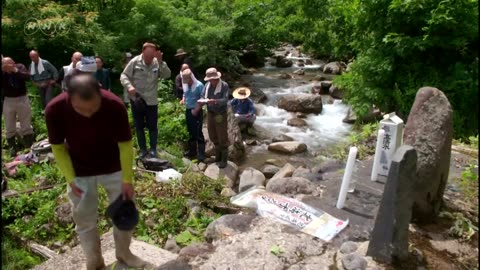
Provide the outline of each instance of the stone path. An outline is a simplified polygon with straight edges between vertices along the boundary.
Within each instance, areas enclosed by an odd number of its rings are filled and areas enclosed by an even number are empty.
[[[80,246],[76,246],[67,252],[59,255],[37,266],[32,270],[85,270],[85,258],[82,250]],[[133,239],[131,246],[132,253],[140,257],[144,260],[153,265],[154,266],[146,269],[152,269],[167,262],[168,261],[176,259],[178,255],[174,254],[170,252],[144,242]],[[112,232],[108,232],[101,237],[102,247],[102,252],[107,268],[105,269],[120,270],[129,269],[125,265],[116,261],[114,241]]]

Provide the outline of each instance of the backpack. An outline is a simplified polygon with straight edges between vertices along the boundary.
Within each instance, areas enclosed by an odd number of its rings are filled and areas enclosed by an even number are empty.
[[[162,171],[171,168],[173,168],[172,164],[167,160],[165,160],[157,158],[150,157],[146,157],[141,159],[137,159],[137,168],[139,165],[139,161],[141,162],[143,166],[146,170],[155,171]]]

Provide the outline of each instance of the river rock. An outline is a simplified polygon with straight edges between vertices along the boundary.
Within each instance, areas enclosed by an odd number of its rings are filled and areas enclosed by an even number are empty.
[[[215,250],[215,246],[210,243],[194,243],[180,250],[178,259],[176,260],[182,260],[180,261],[188,262],[198,256],[202,257],[214,252]]]
[[[306,60],[305,61],[305,65],[313,65],[313,64],[312,60],[308,59]]]
[[[260,89],[250,87],[251,91],[250,99],[255,103],[262,103],[266,101],[267,99],[267,97],[265,93]]]
[[[343,266],[345,270],[364,270],[367,268],[368,264],[367,260],[363,257],[358,254],[354,253],[344,255],[341,260],[342,262],[342,266]]]
[[[417,152],[418,158],[417,168],[418,180],[415,190],[412,218],[420,222],[432,222],[434,217],[439,214],[443,196],[446,186],[449,174],[453,128],[453,113],[452,108],[447,98],[441,90],[431,87],[423,87],[417,92],[416,97],[405,126],[403,138],[404,144],[408,144],[413,146]]]
[[[299,62],[298,60],[296,65],[299,67],[304,67],[305,66],[305,62],[304,64],[303,60],[299,60]]]
[[[171,260],[155,268],[155,270],[192,270],[192,267],[186,262],[182,260]]]
[[[292,60],[287,59],[285,56],[278,55],[277,57],[276,55],[276,67],[283,68],[287,68],[292,66],[293,64]]]
[[[331,87],[332,83],[331,81],[320,81],[319,83],[312,86],[312,91],[311,89],[312,94],[328,95],[329,93],[329,88]]]
[[[274,176],[279,170],[280,172],[280,168],[276,166],[272,165],[266,165],[262,168],[262,172],[266,178],[270,178]]]
[[[254,68],[259,68],[264,66],[265,58],[257,53],[257,51],[253,50],[247,51],[247,50],[240,54],[238,58],[241,64],[246,67],[249,68],[253,67]]]
[[[344,91],[338,87],[334,85],[331,85],[329,89],[329,92],[332,97],[336,99],[342,99],[344,95]]]
[[[310,181],[314,182],[323,180],[322,174],[317,172],[311,171],[310,169],[302,167],[299,167],[293,172],[292,177],[298,177],[307,179]]]
[[[289,126],[300,127],[307,126],[307,122],[303,119],[299,118],[292,118],[288,120],[287,123]]]
[[[242,192],[254,186],[264,186],[265,182],[265,177],[263,173],[251,167],[248,167],[242,172],[240,176],[239,187],[239,192]]]
[[[230,236],[239,233],[248,231],[251,223],[255,216],[249,215],[228,214],[221,217],[209,224],[204,234],[206,240],[211,243],[212,241],[220,239],[226,236]]]
[[[381,119],[381,113],[379,109],[378,108],[374,108],[374,106],[371,106],[369,112],[364,116],[360,118],[360,121],[364,123],[371,123]],[[346,115],[342,122],[346,123],[351,124],[355,123],[357,120],[357,116],[351,107],[349,107]]]
[[[292,112],[314,113],[318,113],[318,114],[322,112],[322,100],[321,96],[317,95],[309,94],[298,94],[294,95],[290,94],[291,95],[286,95],[280,98],[278,102],[278,107],[285,110]]]
[[[319,74],[315,76],[313,80],[316,81],[322,81],[326,80],[326,79],[325,75],[321,74]]]
[[[304,69],[300,69],[296,70],[293,72],[294,74],[302,76],[306,74],[305,73]]]
[[[204,175],[211,178],[216,180],[220,177],[225,177],[227,180],[226,186],[232,188],[233,188],[236,182],[238,174],[238,166],[234,163],[228,160],[226,168],[220,169],[216,163],[213,163],[208,166],[204,173]]]
[[[279,167],[283,167],[286,163],[286,161],[277,159],[267,159],[265,162],[265,164],[273,165]]]
[[[280,194],[310,194],[313,192],[314,188],[313,184],[307,179],[298,177],[286,177],[284,178],[273,178],[268,181],[266,188],[266,190],[272,192]]]
[[[240,128],[237,121],[234,116],[231,106],[228,106],[227,113],[228,111],[228,119],[227,117],[228,126],[229,148],[229,159],[233,161],[239,161],[243,159],[245,155],[245,147],[243,143],[241,132]],[[207,127],[202,129],[206,143],[206,155],[210,157],[215,155],[214,145],[211,141],[209,137]]]
[[[343,254],[349,254],[355,252],[358,248],[357,244],[356,243],[351,241],[347,241],[342,244],[340,248],[340,252]]]
[[[200,270],[221,269],[228,269],[251,270],[258,269],[279,270],[283,269],[296,270],[327,270],[332,261],[333,253],[328,252],[326,248],[326,244],[312,236],[291,229],[287,230],[285,225],[275,221],[257,216],[252,223],[252,229],[245,233],[237,234],[215,242],[216,251],[210,255],[206,261],[196,260],[191,262],[193,267]],[[283,252],[277,256],[271,252],[273,246],[279,246]]]
[[[297,119],[298,118],[304,119],[307,118],[307,114],[299,112],[297,112],[296,115]]]
[[[284,134],[279,134],[281,135],[278,135],[272,138],[272,141],[273,143],[277,142],[294,141],[294,139],[293,138],[289,136]]]
[[[221,192],[221,195],[225,197],[231,197],[236,195],[237,193],[231,188],[223,188]]]
[[[284,165],[278,172],[273,175],[271,179],[278,178],[283,178],[292,176],[293,172],[295,171],[295,167],[293,166],[289,163],[288,163]]]
[[[64,202],[55,208],[55,214],[60,225],[66,226],[73,223],[72,208],[70,202]]]
[[[278,142],[268,145],[268,150],[270,151],[274,151],[283,153],[288,154],[295,154],[304,152],[308,149],[307,148],[306,144],[300,142],[293,141],[289,142]]]
[[[168,235],[168,239],[167,239],[163,248],[164,249],[173,253],[178,253],[180,251],[180,247],[177,244],[175,239],[170,235]],[[155,227],[154,225],[153,227]]]
[[[311,92],[311,94],[317,95],[321,94],[322,90],[321,85],[319,84],[315,84],[317,85],[313,85],[310,92]]]
[[[327,64],[323,67],[323,72],[327,74],[331,74],[340,75],[342,70],[342,67],[340,63],[338,62],[331,62]]]
[[[327,104],[333,104],[334,102],[334,98],[329,95],[323,95],[322,97],[322,101],[324,105]]]
[[[281,72],[279,76],[280,79],[292,79],[293,77],[292,75],[286,72]]]

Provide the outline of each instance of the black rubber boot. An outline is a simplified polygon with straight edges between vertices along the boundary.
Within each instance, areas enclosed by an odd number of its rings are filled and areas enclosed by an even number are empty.
[[[221,147],[217,146],[215,146],[215,158],[214,162],[217,163],[221,161],[221,151],[222,153],[221,149],[222,151]]]
[[[16,156],[17,150],[16,141],[16,137],[14,136],[15,137],[7,138],[7,142],[9,150],[9,154],[12,158]]]
[[[198,146],[198,156],[197,158],[199,162],[204,162],[206,157],[205,156],[205,144],[203,144],[199,143]]]
[[[32,145],[34,141],[34,135],[32,134],[27,134],[29,135],[24,135],[23,138],[23,146],[26,148],[30,148]]]
[[[219,168],[225,168],[227,166],[228,156],[228,148],[223,148],[221,152],[221,159],[218,165]]]
[[[189,142],[188,145],[188,152],[187,150],[184,154],[184,156],[191,159],[192,158],[196,157],[197,153],[196,149],[197,147],[197,146],[196,142]]]

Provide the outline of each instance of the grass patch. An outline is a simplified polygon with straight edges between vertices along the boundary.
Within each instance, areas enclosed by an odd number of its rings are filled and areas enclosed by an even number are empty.
[[[3,233],[2,236],[2,263],[1,268],[7,270],[30,269],[36,265],[42,263],[43,259],[24,248],[7,234]]]

